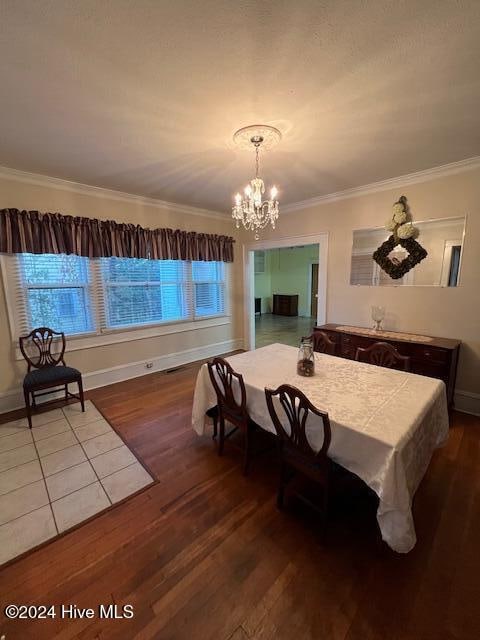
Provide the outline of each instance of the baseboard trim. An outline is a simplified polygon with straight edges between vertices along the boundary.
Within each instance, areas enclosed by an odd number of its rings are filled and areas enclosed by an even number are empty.
[[[471,414],[480,417],[480,394],[459,390],[455,391],[454,399],[455,409],[461,412]]]
[[[88,390],[106,386],[152,373],[162,371],[239,349],[243,348],[243,340],[235,339],[207,345],[151,358],[146,361],[144,360],[95,371],[83,374],[84,388]],[[19,388],[0,393],[0,414],[24,407],[23,390]],[[152,364],[151,368],[146,367],[147,362]],[[59,393],[59,397],[64,394]],[[54,398],[53,394],[50,399]]]

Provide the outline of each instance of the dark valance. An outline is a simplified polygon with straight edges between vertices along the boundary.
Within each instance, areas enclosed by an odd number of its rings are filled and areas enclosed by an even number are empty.
[[[0,213],[0,253],[65,254],[74,254],[91,258],[100,257],[121,257],[184,260],[233,262],[233,244],[235,240],[231,237],[168,229],[151,229],[131,224],[121,224],[113,221],[63,215],[58,213],[42,213],[35,211],[20,211],[16,209],[2,209]]]

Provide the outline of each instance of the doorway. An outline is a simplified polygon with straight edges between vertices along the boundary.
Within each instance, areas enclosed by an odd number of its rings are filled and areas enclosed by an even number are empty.
[[[326,278],[328,239],[328,233],[318,235],[258,242],[244,245],[245,286],[245,346],[249,349],[259,348],[277,342],[297,346],[302,335],[309,335],[315,325],[324,323],[326,311]]]

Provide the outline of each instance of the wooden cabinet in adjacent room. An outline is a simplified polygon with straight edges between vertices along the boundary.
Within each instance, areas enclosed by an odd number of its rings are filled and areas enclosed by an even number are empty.
[[[393,345],[401,355],[409,356],[411,360],[411,372],[443,380],[446,384],[448,404],[452,408],[454,397],[455,383],[460,341],[452,339],[423,336],[405,338],[406,334],[398,332],[387,332],[387,338],[381,331],[377,336],[373,332],[367,334],[361,332],[365,329],[335,324],[327,324],[313,329],[325,332],[336,345],[336,355],[345,358],[354,359],[358,347],[369,347],[375,342],[382,341]]]
[[[298,316],[298,295],[289,295],[273,294],[273,309],[272,313],[277,315],[292,316]]]

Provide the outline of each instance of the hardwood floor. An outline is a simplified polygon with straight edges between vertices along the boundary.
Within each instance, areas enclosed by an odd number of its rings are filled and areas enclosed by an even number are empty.
[[[298,347],[302,336],[307,336],[311,334],[315,323],[315,318],[295,316],[293,317],[270,314],[255,315],[255,344],[257,348],[276,343],[286,344],[292,346]]]
[[[391,552],[379,539],[373,505],[366,494],[337,505],[326,540],[322,542],[313,516],[293,510],[279,512],[274,504],[277,470],[274,457],[257,460],[248,478],[241,477],[239,452],[227,444],[224,458],[217,456],[210,436],[198,438],[190,428],[191,403],[198,363],[169,374],[155,374],[93,391],[88,394],[158,478],[158,484],[0,571],[1,614],[6,604],[70,604],[97,609],[99,604],[134,605],[133,619],[62,619],[10,621],[0,617],[0,632],[8,640],[76,639],[119,640],[143,639],[288,640],[478,640],[480,633],[480,419],[455,413],[448,446],[436,453],[414,503],[418,542],[413,552],[404,556]]]

